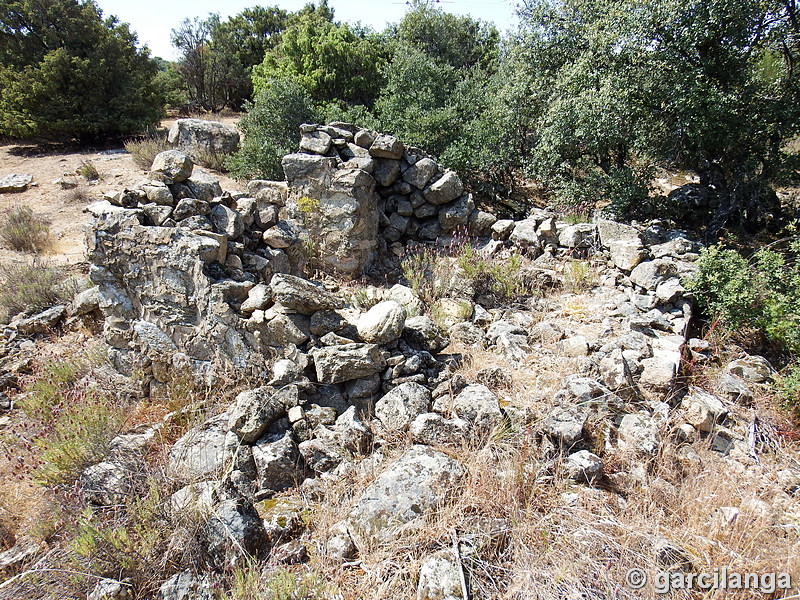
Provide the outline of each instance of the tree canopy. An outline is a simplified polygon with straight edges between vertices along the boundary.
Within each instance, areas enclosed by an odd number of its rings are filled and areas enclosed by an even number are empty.
[[[7,0],[0,3],[0,135],[15,137],[37,136],[54,138],[77,137],[84,139],[137,132],[158,120],[162,114],[163,102],[153,81],[158,69],[147,49],[136,49],[136,35],[113,17],[104,18],[99,8],[91,1],[65,0]]]

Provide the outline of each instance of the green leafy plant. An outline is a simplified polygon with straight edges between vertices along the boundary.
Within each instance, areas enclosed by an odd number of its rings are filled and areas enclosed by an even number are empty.
[[[754,253],[749,260],[734,250],[713,246],[703,251],[698,262],[699,269],[695,276],[687,282],[688,288],[695,293],[699,306],[709,315],[716,318],[731,331],[755,330],[787,353],[794,355],[800,354],[800,265],[796,262],[800,252],[800,239],[795,238],[784,253],[770,248],[763,248]]]
[[[0,237],[5,245],[14,250],[35,253],[44,250],[50,243],[50,232],[48,222],[43,218],[35,214],[30,207],[22,205],[14,207],[0,220]]]
[[[800,362],[794,362],[783,369],[777,379],[777,389],[785,405],[796,412],[800,412]]]

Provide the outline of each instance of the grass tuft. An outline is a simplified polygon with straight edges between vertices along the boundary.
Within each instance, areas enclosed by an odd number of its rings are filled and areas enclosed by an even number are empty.
[[[0,238],[6,246],[17,251],[37,253],[42,251],[50,245],[50,232],[48,222],[43,218],[35,214],[30,207],[23,205],[12,208],[0,221]]]

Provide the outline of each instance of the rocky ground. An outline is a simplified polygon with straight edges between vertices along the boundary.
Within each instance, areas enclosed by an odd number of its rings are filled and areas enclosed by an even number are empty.
[[[800,470],[797,429],[773,401],[773,368],[764,358],[747,354],[698,322],[686,286],[701,247],[686,233],[657,222],[632,226],[605,220],[575,224],[538,209],[523,221],[498,221],[476,207],[456,177],[387,136],[320,126],[305,129],[300,154],[285,158],[288,183],[257,182],[239,187],[198,174],[176,153],[156,161],[146,184],[135,184],[93,205],[89,252],[92,286],[68,305],[15,318],[5,330],[4,385],[18,408],[0,414],[4,446],[0,570],[0,598],[410,598],[433,600],[477,598],[640,598],[660,596],[667,572],[676,598],[790,598],[800,582]],[[378,271],[392,284],[378,286],[303,275],[311,249],[319,264],[350,270],[364,264],[366,251],[383,252]],[[759,589],[700,590],[687,576],[720,572],[790,574],[794,582],[759,580]],[[85,453],[64,442],[70,436],[102,443],[97,452]],[[310,246],[308,230],[327,231],[342,222],[338,233]],[[405,278],[393,285],[391,265],[404,266]]]

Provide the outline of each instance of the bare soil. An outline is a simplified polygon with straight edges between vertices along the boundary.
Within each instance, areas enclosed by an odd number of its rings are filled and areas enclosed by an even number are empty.
[[[24,142],[0,144],[0,178],[13,173],[33,175],[33,183],[25,192],[0,194],[0,216],[16,205],[29,205],[36,214],[49,221],[53,242],[47,253],[47,259],[54,263],[73,266],[83,263],[85,258],[83,226],[90,220],[85,210],[86,206],[101,199],[104,192],[120,190],[134,185],[147,177],[147,172],[138,167],[121,142],[101,148],[79,148],[28,143]],[[0,262],[19,262],[29,260],[31,256],[0,246]],[[101,179],[91,182],[75,172],[86,162],[91,162],[99,173]],[[223,174],[202,168],[218,177],[224,190],[236,190],[242,185]],[[65,190],[56,182],[60,179],[75,181],[80,185],[77,189]],[[217,120],[232,124],[238,122],[238,117],[225,115]],[[161,127],[164,135],[176,118],[163,120]]]

